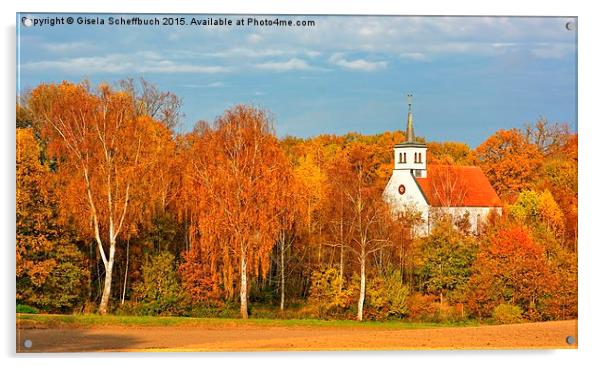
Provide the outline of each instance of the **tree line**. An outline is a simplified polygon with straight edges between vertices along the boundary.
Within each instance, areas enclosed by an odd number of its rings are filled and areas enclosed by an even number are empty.
[[[211,123],[199,121],[190,133],[176,133],[181,103],[178,97],[145,81],[129,79],[115,85],[80,83],[41,84],[17,102],[17,247],[17,305],[46,312],[89,312],[131,314],[203,316],[264,316],[375,319],[402,318],[443,321],[493,317],[500,321],[563,319],[577,316],[577,136],[565,125],[540,120],[521,129],[499,130],[475,149],[458,142],[428,142],[427,165],[477,165],[484,171],[504,204],[503,215],[491,215],[476,234],[467,228],[467,217],[440,217],[428,237],[418,237],[413,233],[421,218],[411,209],[394,216],[381,195],[393,168],[392,146],[405,139],[401,130],[374,135],[322,135],[306,139],[274,136],[274,119],[268,111],[245,105],[234,105]]]

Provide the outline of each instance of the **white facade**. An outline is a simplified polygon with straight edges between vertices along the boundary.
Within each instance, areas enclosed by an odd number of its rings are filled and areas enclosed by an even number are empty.
[[[383,197],[390,206],[394,214],[398,214],[407,210],[420,212],[423,221],[427,225],[420,225],[416,230],[416,234],[420,236],[428,234],[429,206],[426,200],[414,178],[410,170],[395,169],[383,192]],[[403,186],[403,189],[399,189]]]

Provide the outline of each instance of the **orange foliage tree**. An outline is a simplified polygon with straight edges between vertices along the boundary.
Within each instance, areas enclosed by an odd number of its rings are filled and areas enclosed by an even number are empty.
[[[477,162],[481,167],[496,191],[502,198],[506,198],[514,196],[522,190],[531,186],[539,174],[543,162],[543,158],[536,145],[530,143],[522,133],[516,129],[509,130],[499,130],[490,137],[475,150],[475,154]]]
[[[529,319],[539,320],[547,299],[557,284],[557,277],[551,273],[547,264],[543,248],[535,242],[527,228],[520,226],[510,226],[491,231],[489,238],[480,247],[473,269],[473,274],[468,283],[469,290],[467,302],[470,310],[480,318],[490,316],[495,306],[503,303],[507,303],[519,306],[526,314]]]
[[[392,219],[389,209],[381,197],[383,183],[379,182],[377,173],[379,165],[374,156],[374,151],[364,143],[359,142],[353,144],[349,149],[341,153],[337,166],[340,177],[335,181],[337,189],[343,192],[344,202],[347,208],[343,210],[349,213],[348,219],[350,223],[348,240],[343,246],[348,249],[356,259],[360,269],[360,282],[357,315],[359,321],[363,321],[366,292],[367,267],[371,256],[385,247],[390,246],[391,242],[387,228]]]
[[[194,216],[193,229],[196,235],[192,250],[207,252],[211,269],[221,268],[222,281],[228,295],[232,295],[235,281],[234,276],[237,271],[241,317],[248,318],[247,295],[249,278],[253,276],[266,275],[270,264],[270,254],[277,240],[283,220],[280,216],[289,203],[286,191],[292,180],[291,168],[274,134],[266,112],[250,107],[239,105],[227,111],[216,121],[213,129],[207,131],[191,149],[193,190],[198,212]]]
[[[136,115],[132,97],[126,93],[114,91],[102,84],[96,93],[90,90],[87,85],[64,82],[60,84],[43,84],[32,90],[28,105],[41,126],[42,136],[48,143],[49,153],[57,163],[57,173],[61,180],[63,209],[77,224],[82,234],[95,239],[105,270],[105,279],[99,309],[100,314],[107,313],[110,296],[117,241],[132,221],[138,218],[148,197],[143,182],[145,177],[152,173],[154,152],[153,147],[157,146],[156,131],[161,127],[149,117]]]
[[[430,164],[443,165],[441,164],[460,165],[474,165],[474,153],[467,144],[458,142],[428,142],[427,145],[428,148],[427,153],[427,160]]]

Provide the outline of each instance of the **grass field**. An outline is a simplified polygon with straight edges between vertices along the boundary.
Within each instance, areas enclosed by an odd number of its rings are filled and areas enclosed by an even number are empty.
[[[381,322],[371,321],[359,322],[352,320],[329,320],[307,319],[268,319],[260,318],[252,319],[210,318],[175,317],[142,316],[88,315],[64,315],[42,314],[17,314],[17,326],[23,328],[35,327],[36,328],[81,327],[104,326],[232,326],[236,325],[241,326],[247,325],[252,326],[273,326],[288,327],[292,326],[315,327],[361,327],[389,329],[416,329],[471,326],[481,325],[476,321],[472,321],[448,323],[430,323],[399,321],[385,321]]]

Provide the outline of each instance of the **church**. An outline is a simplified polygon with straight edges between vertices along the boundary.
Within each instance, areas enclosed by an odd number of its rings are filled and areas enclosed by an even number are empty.
[[[412,110],[412,96],[408,94],[408,109],[406,133],[406,141],[395,145],[393,149],[394,157],[394,168],[391,176],[383,192],[383,197],[389,204],[394,214],[400,213],[407,210],[413,210],[419,212],[422,220],[414,229],[414,234],[418,236],[425,236],[430,233],[437,218],[443,214],[451,215],[455,220],[460,219],[468,220],[469,230],[478,234],[483,223],[492,211],[501,214],[502,206],[501,201],[482,170],[476,166],[440,165],[427,166],[427,147],[425,143],[417,141],[415,137]]]

